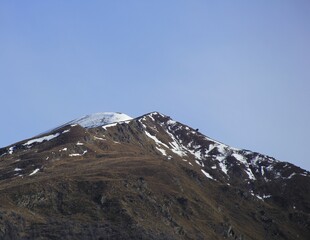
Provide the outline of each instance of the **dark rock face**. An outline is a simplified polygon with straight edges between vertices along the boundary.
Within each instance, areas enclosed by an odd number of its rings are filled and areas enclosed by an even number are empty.
[[[235,149],[206,137],[196,130],[177,122],[159,113],[151,113],[127,122],[92,128],[86,128],[76,125],[66,125],[33,139],[25,140],[0,150],[0,239],[123,239],[243,239],[310,239],[310,176],[308,172],[289,163],[284,163],[267,156],[246,150]]]

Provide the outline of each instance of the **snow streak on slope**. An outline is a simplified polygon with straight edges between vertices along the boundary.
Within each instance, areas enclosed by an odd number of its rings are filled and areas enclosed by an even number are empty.
[[[37,138],[30,140],[23,144],[25,146],[30,145],[34,143],[40,143],[44,141],[48,141],[59,136],[60,134],[61,133],[57,133],[55,134],[54,134],[38,138]]]
[[[262,165],[257,163],[261,161],[263,165],[272,166],[278,164],[278,161],[270,157],[249,151],[232,147],[210,138],[187,126],[173,120],[169,117],[156,112],[154,112],[137,119],[143,126],[145,134],[155,142],[157,150],[163,154],[161,155],[172,158],[168,153],[171,152],[186,160],[193,159],[196,164],[201,168],[202,173],[208,178],[215,180],[214,176],[216,175],[221,179],[229,182],[234,181],[236,173],[241,174],[243,178],[242,182],[246,184],[257,180],[257,176],[260,180],[259,170]],[[283,178],[282,173],[266,168],[262,170],[262,176],[268,172],[269,177]],[[162,141],[158,139],[159,136],[167,141]],[[287,175],[288,178],[295,175]],[[262,177],[267,181],[265,176]],[[215,171],[217,169],[220,171]]]

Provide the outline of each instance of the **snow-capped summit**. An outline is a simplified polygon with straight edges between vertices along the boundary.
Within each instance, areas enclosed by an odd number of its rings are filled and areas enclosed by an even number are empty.
[[[132,118],[129,116],[125,114],[117,112],[99,112],[101,113],[96,113],[88,115],[85,116],[72,121],[67,124],[78,124],[85,128],[92,128],[102,126],[113,123],[131,120]]]

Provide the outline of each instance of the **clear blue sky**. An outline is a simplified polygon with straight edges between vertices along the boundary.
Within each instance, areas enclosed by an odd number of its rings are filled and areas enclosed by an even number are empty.
[[[235,147],[248,149],[270,155],[282,161],[289,161],[310,171],[309,147],[310,118],[310,1],[274,0],[251,1],[163,0],[150,1],[140,0],[90,1],[33,0],[29,1],[3,0],[0,4],[0,96],[1,106],[0,129],[0,148],[32,136],[63,123],[89,113],[108,111],[119,111],[134,117],[156,110],[200,130],[204,134]]]

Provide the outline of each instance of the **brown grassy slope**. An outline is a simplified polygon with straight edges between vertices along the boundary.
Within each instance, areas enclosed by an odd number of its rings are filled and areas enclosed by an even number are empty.
[[[5,156],[0,162],[0,171],[8,177],[0,181],[0,239],[7,239],[307,239],[309,232],[303,231],[308,227],[302,225],[309,220],[302,221],[303,215],[291,216],[273,204],[261,201],[236,186],[232,186],[206,178],[192,157],[187,157],[187,163],[171,151],[171,160],[157,151],[151,139],[145,136],[138,121],[127,125],[123,124],[105,130],[101,128],[86,130],[78,126],[70,128],[70,132],[50,141],[36,145],[29,149],[19,149],[12,155]],[[14,176],[13,171],[15,167],[22,167],[23,177]],[[158,137],[163,142],[169,141],[163,132],[159,132]],[[36,168],[41,169],[36,175],[28,176]],[[68,156],[78,153],[82,156]]]

